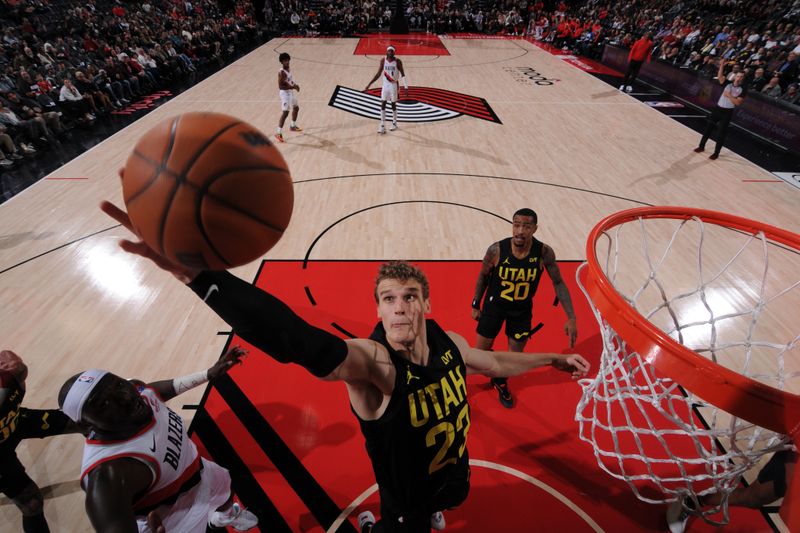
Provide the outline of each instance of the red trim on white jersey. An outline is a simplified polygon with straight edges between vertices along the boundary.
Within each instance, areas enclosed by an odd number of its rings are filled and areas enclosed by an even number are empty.
[[[123,453],[105,457],[93,463],[82,471],[79,482],[83,487],[84,480],[91,472],[93,470],[101,464],[114,460],[125,458],[135,459],[139,460],[149,467],[153,473],[153,479],[146,489],[147,490],[156,485],[160,477],[160,467],[154,458],[146,454],[128,453]]]

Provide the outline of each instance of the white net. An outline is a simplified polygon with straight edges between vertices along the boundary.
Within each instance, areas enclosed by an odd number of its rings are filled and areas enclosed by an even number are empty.
[[[753,235],[693,219],[640,219],[606,230],[594,245],[604,275],[627,303],[671,338],[712,361],[765,384],[794,393],[800,392],[800,326],[795,315],[800,306],[800,257],[797,252],[771,242],[762,234]],[[788,438],[731,415],[702,400],[703,390],[690,391],[663,375],[640,354],[632,350],[592,305],[602,333],[603,353],[596,378],[582,380],[583,395],[576,412],[581,439],[592,444],[600,467],[612,476],[628,483],[639,499],[651,503],[664,503],[688,496],[696,502],[698,496],[719,492],[723,499],[719,506],[701,511],[707,521],[720,524],[728,523],[727,496],[740,483],[743,473],[752,468],[766,454],[791,447]]]

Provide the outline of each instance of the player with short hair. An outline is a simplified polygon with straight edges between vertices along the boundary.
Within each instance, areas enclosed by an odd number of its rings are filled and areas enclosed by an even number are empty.
[[[365,91],[369,90],[370,86],[380,77],[382,78],[381,107],[381,121],[378,133],[383,135],[386,131],[385,125],[386,105],[387,101],[391,103],[393,118],[390,130],[393,131],[398,128],[397,121],[397,102],[399,90],[398,86],[400,78],[402,78],[406,95],[408,94],[408,82],[404,72],[403,63],[395,54],[395,48],[389,45],[386,52],[386,57],[381,59],[378,71],[373,78],[368,84]]]
[[[507,352],[490,352],[470,347],[460,334],[444,331],[434,320],[424,318],[431,310],[429,282],[422,271],[403,261],[381,265],[374,291],[379,321],[368,339],[344,339],[306,323],[279,299],[225,271],[198,271],[171,263],[142,242],[122,241],[123,250],[146,257],[187,285],[216,313],[232,327],[235,333],[279,362],[299,364],[324,381],[342,381],[347,389],[350,409],[358,419],[379,488],[382,519],[377,523],[368,511],[359,518],[363,531],[391,531],[416,532],[445,527],[441,511],[460,505],[468,495],[470,474],[466,444],[471,415],[467,398],[466,375],[478,373],[490,376],[513,376],[547,364],[571,373],[576,378],[586,375],[590,364],[578,354],[531,353],[523,357]],[[100,207],[135,234],[127,214],[107,201]]]
[[[75,433],[80,430],[59,410],[40,410],[28,409],[21,406],[26,390],[25,384],[29,369],[17,354],[9,350],[2,350],[0,354],[0,491],[13,501],[22,513],[22,530],[27,533],[44,533],[50,531],[43,510],[44,501],[40,488],[27,474],[15,451],[19,443],[25,439],[40,438],[69,433]]]
[[[288,53],[284,52],[279,55],[279,61],[283,67],[279,70],[278,79],[279,95],[281,102],[281,106],[282,112],[276,132],[275,137],[280,142],[285,142],[282,129],[291,109],[292,117],[289,130],[299,132],[303,130],[296,123],[299,111],[299,106],[296,92],[300,92],[300,86],[294,80],[293,75],[290,70],[290,62],[291,58]]]
[[[569,347],[573,348],[577,334],[576,318],[573,308],[569,291],[561,276],[553,249],[533,237],[538,227],[538,216],[532,209],[524,208],[514,213],[512,220],[512,237],[492,244],[486,252],[476,285],[471,312],[473,319],[478,320],[476,349],[491,350],[495,339],[504,323],[510,352],[522,353],[531,333],[533,298],[536,292],[542,273],[546,269],[554,286],[555,292],[567,316],[564,329],[569,339]],[[513,407],[513,399],[505,377],[494,377],[491,382],[497,390],[501,404],[508,408]]]
[[[245,531],[258,524],[256,516],[233,502],[228,470],[200,456],[180,415],[171,410],[164,402],[188,390],[226,373],[246,353],[237,347],[227,352],[210,369],[183,377],[146,384],[138,380],[127,380],[104,370],[92,369],[77,374],[66,381],[59,392],[58,401],[64,413],[81,426],[86,436],[81,471],[81,486],[86,493],[86,509],[92,525],[97,531],[134,532],[149,532],[154,523],[167,532],[205,532],[208,524]]]

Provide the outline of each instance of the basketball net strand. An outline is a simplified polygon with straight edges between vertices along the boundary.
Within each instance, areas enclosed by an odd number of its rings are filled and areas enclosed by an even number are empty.
[[[728,414],[661,374],[638,353],[629,347],[592,304],[592,310],[599,324],[603,342],[603,351],[596,378],[580,380],[583,394],[576,410],[581,440],[591,443],[599,466],[610,475],[626,482],[640,500],[650,503],[666,503],[681,499],[685,510],[701,515],[709,524],[722,525],[729,523],[728,497],[741,481],[743,474],[756,465],[765,454],[792,447],[789,438]],[[602,266],[606,277],[625,300],[648,320],[660,317],[662,323],[657,324],[667,335],[716,363],[734,354],[737,358],[735,371],[781,390],[792,390],[786,385],[797,382],[800,372],[786,372],[785,359],[798,344],[799,336],[780,342],[755,338],[759,320],[770,305],[800,287],[800,279],[771,296],[767,295],[770,244],[763,233],[745,234],[743,241],[714,273],[705,263],[703,251],[706,226],[699,218],[684,219],[676,224],[662,253],[658,254],[646,230],[646,219],[638,218],[643,258],[649,271],[624,295],[617,283],[620,266],[625,260],[620,250],[622,224],[601,234],[608,244]],[[720,313],[709,297],[710,288],[748,251],[759,245],[764,264],[757,276],[756,301],[752,309]],[[660,276],[675,242],[693,227],[697,227],[696,286],[672,296]],[[679,305],[698,298],[709,317],[704,320],[682,318]],[[748,322],[736,339],[721,338],[720,326],[737,317]],[[773,359],[774,373],[751,368],[755,349],[759,360],[768,352]],[[719,492],[723,500],[719,505],[703,510],[697,497]],[[687,344],[686,332],[704,327],[706,342]],[[647,290],[656,303],[646,310],[641,298]],[[587,267],[585,262],[578,270],[578,283],[590,303],[591,299],[580,279],[580,271]],[[686,506],[686,498],[694,501],[695,511]]]

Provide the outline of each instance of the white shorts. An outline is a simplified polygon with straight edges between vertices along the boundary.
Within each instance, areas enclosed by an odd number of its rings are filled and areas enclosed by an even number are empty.
[[[279,90],[282,111],[288,111],[293,108],[298,106],[298,102],[295,90]]]
[[[393,102],[397,102],[398,91],[398,87],[396,83],[392,84],[384,84],[382,88],[381,97],[381,101]]]
[[[211,461],[203,459],[203,469],[200,482],[189,490],[180,495],[175,503],[169,506],[162,506],[156,509],[156,513],[160,516],[167,532],[204,533],[213,513],[228,500],[231,495],[229,472],[224,468]],[[152,533],[146,522],[146,518],[142,517],[137,520],[137,525],[140,533]]]

